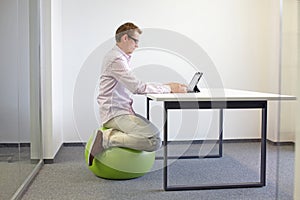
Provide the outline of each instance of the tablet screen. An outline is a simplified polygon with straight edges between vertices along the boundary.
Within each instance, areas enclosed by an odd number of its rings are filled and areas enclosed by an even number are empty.
[[[195,73],[191,81],[188,86],[187,90],[189,91],[187,92],[193,92],[195,87],[198,83],[203,74],[202,72],[199,72]]]

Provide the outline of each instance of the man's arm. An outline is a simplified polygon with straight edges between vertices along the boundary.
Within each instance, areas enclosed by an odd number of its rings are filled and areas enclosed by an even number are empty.
[[[177,83],[169,83],[165,84],[157,83],[145,83],[137,79],[131,72],[126,65],[122,60],[117,60],[112,63],[111,70],[111,75],[120,82],[130,91],[135,94],[156,93],[181,93],[186,92],[186,85],[181,84]]]

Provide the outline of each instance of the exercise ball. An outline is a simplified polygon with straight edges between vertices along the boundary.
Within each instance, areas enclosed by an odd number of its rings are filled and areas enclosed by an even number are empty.
[[[96,176],[107,179],[114,179],[119,180],[136,178],[142,176],[150,171],[154,163],[155,159],[155,152],[151,152],[141,151],[120,147],[112,147],[105,150],[101,153],[95,156],[92,165],[88,167]],[[85,161],[88,166],[89,149],[95,134],[98,132],[96,130],[91,136],[88,141],[85,148]],[[101,128],[103,132],[106,128]]]

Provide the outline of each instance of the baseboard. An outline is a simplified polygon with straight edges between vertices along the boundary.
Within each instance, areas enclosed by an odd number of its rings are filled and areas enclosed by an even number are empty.
[[[173,141],[168,141],[168,144],[205,144],[215,144],[219,142],[219,140],[175,140]],[[259,142],[262,140],[260,139],[225,139],[224,138],[223,143],[248,143]]]
[[[175,140],[173,141],[168,141],[168,143],[173,144],[195,144],[212,143],[216,143],[219,141],[217,140]],[[258,139],[227,139],[223,140],[223,143],[244,143],[255,142],[259,142],[262,140]],[[73,142],[71,143],[63,143],[63,147],[72,147],[81,146],[83,147],[87,144],[83,142]]]
[[[53,159],[49,158],[51,159],[47,158],[42,159],[44,160],[44,164],[51,164],[55,163],[56,158],[59,153],[64,145],[65,144],[61,144],[58,150]]]
[[[87,144],[83,142],[73,142],[71,143],[63,143],[63,146],[66,147],[70,147],[83,146],[83,147]]]
[[[267,140],[269,144],[273,145],[274,146],[287,146],[291,145],[294,146],[295,144],[295,142],[276,142],[269,140]]]
[[[56,157],[59,153],[63,147],[83,147],[87,144],[83,142],[73,142],[71,143],[63,143],[60,147],[57,153],[53,159],[44,159],[44,164],[51,164],[55,163]],[[175,140],[177,141],[168,141],[168,144],[172,145],[173,144],[216,144],[218,143],[218,140],[187,140],[181,141]],[[223,143],[256,143],[261,141],[261,139],[225,139],[224,138]],[[294,145],[294,142],[274,142],[270,140],[267,140],[267,143],[271,145],[277,146],[288,145]]]
[[[218,143],[218,140],[177,140],[173,141],[168,141],[168,144],[204,144],[202,143],[211,144]],[[230,139],[226,140],[223,140],[223,143],[244,143],[255,142],[259,142],[262,140],[258,139]],[[77,142],[79,143],[73,142],[71,143],[63,143],[62,147],[79,147],[81,146],[83,147],[87,144],[83,142]]]
[[[218,140],[180,140],[176,140],[172,141],[168,141],[169,144],[201,144],[205,143],[209,144],[210,143],[215,144],[213,143],[218,143]],[[252,143],[259,142],[262,140],[260,139],[225,139],[224,138],[223,143]],[[81,146],[83,147],[87,144],[83,142],[73,142],[71,143],[63,143],[62,147],[72,147]],[[274,142],[270,140],[267,140],[268,144],[275,145],[273,146],[284,145],[294,145],[294,142]]]
[[[27,143],[0,143],[0,148],[12,148],[25,147],[29,147],[31,146],[30,142],[25,142]]]
[[[52,159],[44,159],[44,164],[53,164],[55,159],[56,158]]]

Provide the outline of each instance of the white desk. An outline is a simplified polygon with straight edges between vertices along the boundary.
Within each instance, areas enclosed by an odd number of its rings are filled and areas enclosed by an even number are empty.
[[[210,90],[206,89],[202,89],[200,93],[174,94],[147,94],[147,117],[149,120],[150,100],[163,102],[164,106],[163,118],[164,120],[164,144],[163,142],[164,151],[163,160],[164,158],[163,181],[163,186],[165,191],[180,190],[190,190],[213,189],[238,188],[255,187],[261,187],[266,185],[266,153],[267,131],[267,107],[268,101],[289,100],[296,100],[296,97],[292,96],[257,92],[241,90],[227,89],[214,89]],[[215,156],[206,156],[209,157],[222,157],[223,153],[222,147],[223,135],[223,109],[262,109],[261,132],[261,154],[260,177],[260,182],[252,182],[231,184],[211,185],[177,186],[168,186],[168,148],[167,144],[168,140],[168,109],[220,109],[219,140],[219,155]],[[200,158],[196,156],[182,156],[177,159],[185,159]]]
[[[147,97],[153,100],[158,101],[213,101],[229,101],[258,100],[268,100],[266,101],[274,100],[278,101],[279,100],[296,100],[296,96],[284,95],[274,94],[270,93],[266,93],[250,91],[243,90],[229,89],[213,89],[215,90],[202,89],[200,93],[188,93],[184,94],[180,93],[173,94],[175,93],[165,94],[147,94]]]

